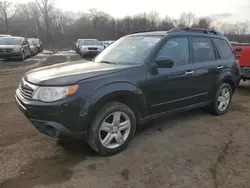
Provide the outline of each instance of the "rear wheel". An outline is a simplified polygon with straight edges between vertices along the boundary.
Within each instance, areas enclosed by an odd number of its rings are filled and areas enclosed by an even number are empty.
[[[99,112],[96,116],[90,128],[89,133],[88,143],[91,147],[93,149],[97,152],[102,155],[110,155],[118,153],[125,149],[131,139],[134,135],[136,128],[136,121],[135,116],[132,110],[126,105],[122,103],[112,102],[105,105]]]
[[[230,85],[226,83],[224,83],[219,86],[216,94],[211,105],[211,112],[216,115],[220,115],[225,114],[228,110],[231,103],[232,95],[233,94],[232,89]]]

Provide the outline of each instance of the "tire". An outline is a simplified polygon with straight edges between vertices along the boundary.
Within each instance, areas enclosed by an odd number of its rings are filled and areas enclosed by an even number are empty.
[[[225,114],[228,110],[230,106],[232,97],[233,94],[232,89],[230,85],[226,83],[223,83],[217,88],[216,93],[211,104],[210,109],[211,113],[215,115],[221,115]],[[229,96],[223,94],[223,92],[229,93]],[[224,102],[224,106],[223,104]]]
[[[97,114],[92,123],[89,129],[88,141],[87,141],[91,148],[95,151],[101,155],[106,156],[116,154],[120,152],[126,148],[129,142],[135,134],[136,128],[136,119],[134,114],[132,110],[126,105],[122,103],[116,102],[110,102],[105,105]]]
[[[30,50],[29,53],[27,57],[30,58],[32,57],[32,52]]]
[[[21,56],[20,60],[23,61],[25,60],[25,55],[23,51],[21,54]]]
[[[81,52],[80,51],[80,55],[83,59],[84,58],[84,54]]]

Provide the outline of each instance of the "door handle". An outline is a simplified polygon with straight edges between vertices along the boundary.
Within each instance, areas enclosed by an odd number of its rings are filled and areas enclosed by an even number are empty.
[[[217,69],[222,69],[223,67],[224,66],[221,65],[217,66]]]
[[[194,74],[194,71],[189,71],[185,72],[185,75],[190,75]]]

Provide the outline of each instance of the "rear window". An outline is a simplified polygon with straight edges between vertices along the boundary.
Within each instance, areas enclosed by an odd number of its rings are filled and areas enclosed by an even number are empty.
[[[213,39],[213,40],[215,44],[217,49],[218,49],[219,53],[221,59],[227,59],[233,57],[233,55],[234,55],[232,50],[230,46],[229,45],[226,40],[220,39]]]
[[[211,61],[215,60],[215,55],[213,46],[209,38],[204,38],[198,37],[200,38],[192,38],[191,42],[191,46],[193,50],[193,61],[196,62],[200,62]]]

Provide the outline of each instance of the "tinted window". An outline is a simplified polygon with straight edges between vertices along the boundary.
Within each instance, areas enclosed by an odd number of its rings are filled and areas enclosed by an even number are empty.
[[[226,41],[227,40],[217,39],[213,39],[214,42],[219,52],[220,57],[221,59],[225,59],[233,57],[233,53],[230,47]]]
[[[158,55],[158,56],[163,57],[167,57],[173,60],[174,60],[175,64],[173,65],[177,66],[187,64],[189,63],[189,51],[188,38],[184,37],[180,38],[173,38],[167,41],[159,52]]]
[[[199,62],[210,61],[215,60],[215,55],[213,47],[211,42],[210,39],[206,38],[193,38],[192,37],[191,46],[193,49],[194,54],[192,55],[194,56],[193,59],[194,62]]]

